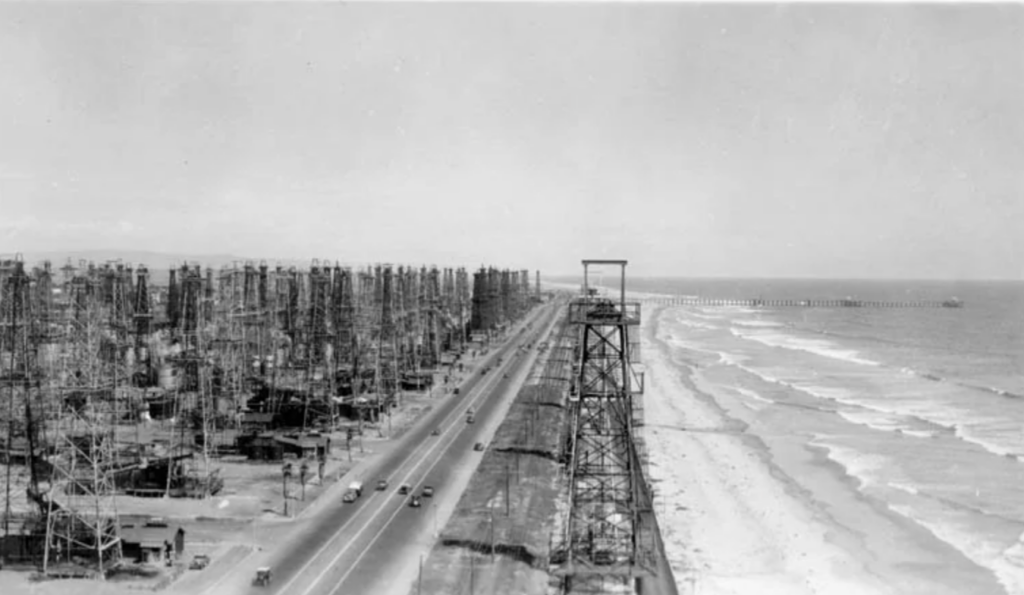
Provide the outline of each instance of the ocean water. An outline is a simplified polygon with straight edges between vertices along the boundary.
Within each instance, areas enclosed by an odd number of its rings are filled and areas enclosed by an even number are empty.
[[[713,297],[814,298],[854,298],[866,300],[941,300],[956,296],[967,304],[962,309],[758,308],[669,307],[659,311],[659,340],[682,371],[740,402],[752,433],[786,432],[849,478],[848,487],[886,512],[918,525],[936,540],[955,549],[977,572],[990,573],[1005,594],[1024,595],[1024,282],[958,282],[691,280],[665,278],[629,280],[628,289],[636,292]]]

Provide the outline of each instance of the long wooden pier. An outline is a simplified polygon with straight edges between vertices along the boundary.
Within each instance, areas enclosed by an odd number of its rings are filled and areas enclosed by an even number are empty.
[[[962,308],[964,304],[961,300],[954,299],[939,301],[885,301],[842,299],[807,299],[803,300],[795,299],[722,299],[691,297],[668,297],[660,298],[650,297],[638,300],[643,304],[665,306],[747,307],[757,308],[762,307],[770,308],[777,307],[834,308],[844,307],[849,308]]]

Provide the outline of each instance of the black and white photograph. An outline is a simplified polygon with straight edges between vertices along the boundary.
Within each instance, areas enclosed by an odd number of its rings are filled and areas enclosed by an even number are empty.
[[[0,0],[0,594],[5,595],[769,595],[1024,595],[1024,3],[576,1]]]

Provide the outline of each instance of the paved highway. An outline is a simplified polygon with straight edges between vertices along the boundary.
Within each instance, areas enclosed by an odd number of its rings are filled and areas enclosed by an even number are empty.
[[[557,307],[552,303],[535,310],[529,318],[533,327],[520,334],[525,322],[514,328],[506,345],[493,351],[478,367],[492,367],[486,375],[475,374],[463,384],[460,396],[449,396],[402,437],[394,448],[369,465],[361,478],[364,484],[363,496],[352,503],[330,502],[305,523],[306,531],[265,562],[274,569],[274,582],[269,588],[251,590],[288,595],[322,595],[348,593],[381,593],[394,589],[397,582],[404,582],[401,592],[407,592],[418,561],[406,555],[411,547],[430,547],[433,532],[447,519],[445,507],[437,505],[447,501],[449,513],[466,481],[456,481],[460,473],[466,480],[482,454],[473,450],[474,442],[487,440],[482,434],[492,430],[528,372],[536,351],[518,356],[515,347],[526,341],[542,340],[554,321]],[[408,483],[418,495],[425,484],[434,486],[438,494],[433,498],[422,498],[422,508],[408,507],[409,497],[396,493],[402,483]],[[374,489],[378,478],[388,478],[390,487],[382,492]],[[473,406],[477,423],[466,424],[466,410]],[[217,591],[239,592],[240,585],[219,585]],[[442,432],[437,437],[430,434],[436,427]],[[395,581],[400,573],[404,580]]]

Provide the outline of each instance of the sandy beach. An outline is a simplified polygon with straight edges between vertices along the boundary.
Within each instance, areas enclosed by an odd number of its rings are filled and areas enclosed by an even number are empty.
[[[651,457],[650,473],[657,492],[656,505],[668,557],[681,592],[706,595],[777,594],[790,595],[904,593],[1000,593],[1000,586],[963,556],[918,525],[857,494],[855,481],[817,450],[806,447],[806,436],[800,436],[799,415],[766,399],[753,405],[718,375],[712,383],[690,362],[681,361],[667,342],[674,338],[663,326],[664,308],[650,308],[643,313],[642,350],[646,374],[646,435]]]

